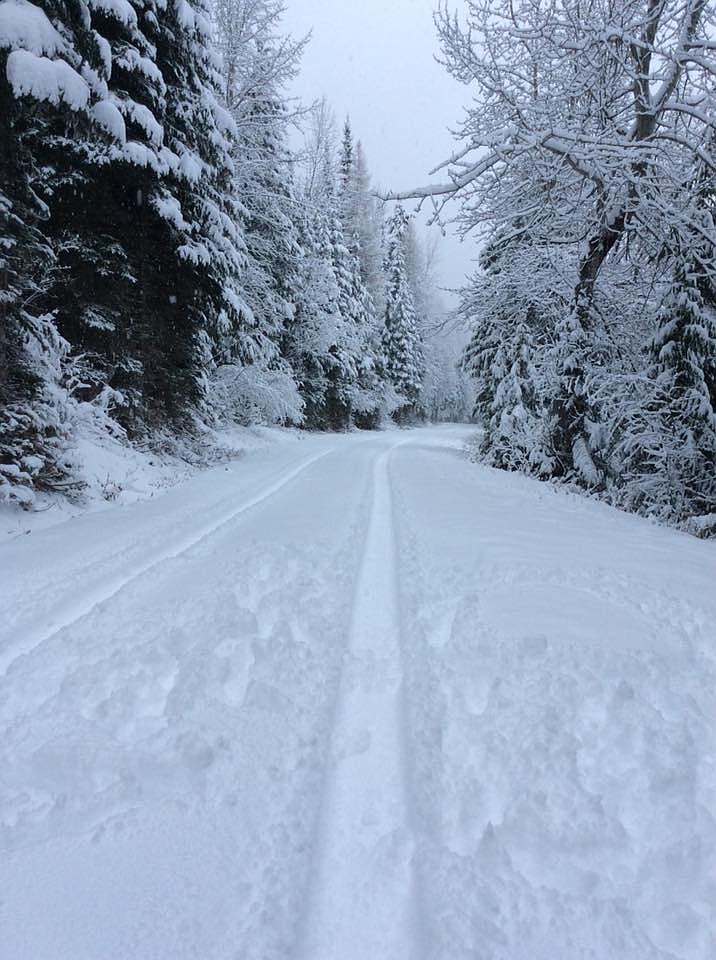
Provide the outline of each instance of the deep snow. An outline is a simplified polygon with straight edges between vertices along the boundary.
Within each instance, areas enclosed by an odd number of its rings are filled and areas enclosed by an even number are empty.
[[[239,462],[214,468],[153,499],[87,514],[0,544],[0,957],[4,960],[402,960],[607,960],[706,960],[716,954],[716,770],[716,547],[559,490],[474,465],[461,452],[470,428],[446,427],[343,436],[317,436],[254,451]]]

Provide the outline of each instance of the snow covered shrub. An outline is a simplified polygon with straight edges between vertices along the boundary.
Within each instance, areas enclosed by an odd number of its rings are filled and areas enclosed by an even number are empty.
[[[652,374],[656,380],[661,400],[656,409],[659,432],[663,440],[663,460],[661,469],[674,515],[679,520],[716,513],[716,331],[716,314],[706,306],[699,284],[700,274],[692,260],[678,258],[668,292],[657,318],[658,330],[651,344]]]
[[[544,429],[540,409],[542,405],[533,359],[534,348],[530,332],[524,320],[518,320],[510,334],[506,330],[492,359],[491,373],[495,383],[495,390],[491,400],[484,438],[485,459],[496,467],[548,473],[549,460],[544,456],[540,433]]]
[[[223,365],[218,368],[214,376],[211,391],[212,404],[222,418],[244,425],[300,425],[304,419],[303,408],[304,404],[290,370],[283,368],[268,368],[257,365],[242,367],[234,365]]]
[[[458,314],[473,329],[462,364],[473,381],[475,392],[475,418],[485,427],[479,451],[485,462],[500,468],[522,470],[540,475],[551,475],[554,465],[549,444],[550,420],[547,406],[554,383],[553,333],[561,298],[554,289],[547,263],[541,251],[525,240],[516,241],[508,236],[496,235],[481,254],[480,267],[462,293]]]
[[[0,384],[0,501],[16,502],[28,507],[35,503],[35,492],[57,489],[68,491],[75,486],[67,456],[69,437],[68,407],[72,404],[62,384],[62,365],[68,346],[58,335],[50,317],[34,317],[22,311],[20,315],[22,325],[21,350],[17,351],[18,342],[8,343],[8,325],[4,324],[0,335],[0,363],[2,367],[2,380]]]

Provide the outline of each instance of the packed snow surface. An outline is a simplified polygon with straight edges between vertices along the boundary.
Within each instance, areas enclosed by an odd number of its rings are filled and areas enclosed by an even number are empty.
[[[115,506],[8,540],[0,548],[0,954],[7,960],[670,960],[708,960],[716,955],[713,907],[716,902],[716,547],[527,479],[475,466],[462,453],[471,428],[444,427],[304,439],[252,451],[239,462],[211,469],[148,501]]]

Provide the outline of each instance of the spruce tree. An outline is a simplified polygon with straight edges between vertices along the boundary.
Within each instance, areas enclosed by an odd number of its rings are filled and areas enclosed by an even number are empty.
[[[339,180],[340,194],[342,198],[347,200],[353,179],[354,155],[354,148],[352,131],[349,117],[346,117],[343,130],[339,161]]]
[[[405,402],[395,416],[402,421],[418,412],[416,406],[419,397],[422,374],[422,358],[413,302],[406,271],[404,248],[404,240],[408,219],[403,207],[398,205],[388,225],[388,240],[384,267],[386,282],[384,325],[382,343],[388,379]]]
[[[382,218],[372,192],[369,173],[363,149],[360,141],[353,143],[350,125],[346,120],[339,161],[339,213],[346,245],[351,253],[358,259],[362,280],[376,309],[376,317],[382,312],[384,296],[381,257],[381,240]]]
[[[328,224],[326,214],[307,201],[301,223],[300,243],[303,255],[300,261],[298,279],[294,292],[295,311],[286,328],[283,350],[293,369],[305,407],[305,423],[309,428],[326,429],[344,425],[345,411],[339,403],[338,389],[345,379],[343,350],[339,346],[341,319],[338,307],[339,294],[334,271]]]
[[[665,463],[659,465],[670,485],[669,498],[674,511],[683,516],[716,513],[716,416],[710,379],[716,366],[716,315],[706,307],[700,287],[704,279],[694,264],[693,256],[687,254],[677,259],[671,285],[658,316],[658,328],[651,345],[652,370],[664,399],[658,410],[661,433],[665,440],[664,451]]]
[[[489,462],[499,468],[549,474],[552,464],[544,452],[544,421],[537,373],[534,363],[534,342],[530,326],[523,317],[504,329],[495,352],[492,372],[495,382],[483,444]]]
[[[335,305],[336,309],[333,341],[329,350],[329,361],[328,374],[329,386],[326,396],[326,407],[328,422],[332,429],[347,429],[352,421],[354,395],[358,380],[358,366],[361,356],[360,306],[356,299],[354,282],[356,265],[345,244],[341,226],[335,207],[335,197],[330,191],[326,197],[328,204],[327,214],[319,219],[319,243],[323,257],[330,262],[336,295]]]
[[[150,0],[113,4],[90,2],[90,33],[94,46],[84,71],[92,83],[91,134],[63,147],[54,142],[52,164],[57,175],[46,200],[51,211],[48,226],[57,255],[58,273],[48,295],[61,332],[71,345],[75,375],[73,392],[79,399],[112,406],[114,415],[133,432],[142,432],[146,420],[159,422],[162,417],[152,410],[151,392],[147,388],[154,348],[152,339],[158,305],[152,294],[151,274],[159,269],[167,281],[172,269],[172,228],[159,205],[165,194],[161,183],[169,168],[162,127],[166,87],[156,62],[156,42],[159,31],[157,4]]]
[[[160,10],[156,61],[165,83],[164,144],[168,151],[168,173],[163,182],[163,192],[154,205],[172,225],[175,263],[166,275],[153,268],[150,280],[154,305],[153,352],[145,386],[156,410],[177,421],[205,408],[207,381],[219,343],[239,337],[247,321],[238,283],[244,260],[239,203],[234,193],[231,139],[236,126],[218,100],[222,80],[212,46],[208,10],[203,0],[178,0]]]
[[[73,142],[75,131],[87,133],[90,89],[81,72],[88,39],[86,6],[73,0],[36,5],[28,3],[0,3],[0,495],[31,504],[34,490],[66,482],[64,447],[67,396],[62,383],[67,344],[59,335],[48,305],[47,291],[57,271],[57,260],[46,225],[51,212],[42,195],[58,180],[50,152],[41,146],[56,142],[63,149]]]
[[[282,4],[276,0],[217,0],[214,7],[219,48],[222,54],[225,100],[237,128],[232,145],[236,189],[241,205],[241,218],[246,250],[246,260],[239,285],[251,319],[244,331],[243,341],[232,360],[286,370],[286,362],[279,354],[295,311],[294,298],[302,252],[299,241],[299,208],[294,184],[293,159],[286,144],[291,120],[285,101],[284,88],[296,75],[304,41],[296,42],[281,33]]]

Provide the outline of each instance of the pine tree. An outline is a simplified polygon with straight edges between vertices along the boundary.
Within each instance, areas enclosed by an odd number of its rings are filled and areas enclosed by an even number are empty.
[[[383,346],[387,374],[396,391],[404,400],[404,404],[396,416],[402,421],[415,414],[422,379],[422,359],[412,296],[410,290],[405,266],[404,240],[408,219],[402,207],[398,205],[389,223],[387,248],[384,268],[386,279],[386,304],[384,317]]]
[[[294,298],[302,253],[299,241],[299,207],[294,186],[293,159],[287,147],[290,118],[283,88],[295,78],[305,41],[296,42],[281,33],[282,4],[276,0],[217,0],[214,10],[218,28],[218,40],[223,59],[224,88],[227,106],[238,128],[233,143],[236,187],[242,209],[241,219],[246,247],[246,263],[239,283],[252,322],[245,332],[245,344],[233,359],[291,373],[280,353],[295,311]]]
[[[294,193],[291,160],[285,145],[283,107],[277,98],[252,95],[250,101],[242,104],[241,118],[237,118],[239,133],[235,148],[236,184],[242,207],[242,223],[246,247],[246,264],[241,277],[241,290],[252,318],[252,325],[247,331],[248,348],[241,352],[243,360],[266,365],[277,364],[284,330],[294,313],[293,295],[302,251],[298,241],[297,202]]]
[[[345,411],[339,405],[338,386],[344,382],[349,372],[345,368],[345,359],[340,344],[341,319],[338,306],[339,293],[334,272],[329,227],[326,214],[307,202],[301,226],[300,242],[303,253],[294,294],[295,311],[286,328],[283,351],[294,371],[305,407],[305,424],[310,428],[324,429],[344,425]]]
[[[304,260],[296,317],[292,325],[289,353],[294,357],[304,357],[303,364],[295,367],[307,402],[307,422],[332,429],[345,429],[358,419],[362,426],[374,426],[380,417],[385,391],[379,373],[375,313],[370,295],[363,282],[357,257],[349,250],[340,216],[341,196],[337,193],[333,151],[323,144],[319,169],[314,171],[309,181],[310,190],[305,197],[307,230],[304,226]],[[306,352],[300,348],[303,324],[312,359],[306,371]],[[322,398],[322,409],[316,402],[319,394]],[[317,384],[314,389],[307,388],[310,382]]]
[[[713,403],[713,372],[716,368],[716,315],[706,307],[700,287],[704,278],[695,267],[692,258],[687,255],[677,259],[672,283],[658,316],[658,330],[651,344],[652,370],[664,398],[663,404],[658,410],[662,436],[669,439],[665,445],[665,463],[659,465],[669,483],[669,499],[674,510],[683,517],[695,514],[712,514],[716,512],[716,410]]]
[[[321,217],[320,244],[324,258],[330,261],[336,293],[335,331],[330,351],[329,386],[326,396],[328,422],[333,429],[347,429],[352,421],[355,392],[358,382],[358,370],[362,352],[361,305],[356,296],[356,280],[357,264],[345,244],[341,223],[337,215],[335,198],[330,192],[327,196],[328,209],[325,217]]]
[[[167,277],[152,269],[151,286],[155,305],[151,362],[145,384],[156,412],[178,421],[205,407],[207,380],[218,345],[239,337],[247,318],[237,282],[245,261],[240,224],[240,207],[234,194],[231,140],[236,126],[218,100],[222,80],[210,38],[212,32],[204,0],[177,0],[160,11],[156,61],[167,88],[164,118],[164,142],[168,152],[168,173],[162,184],[163,192],[153,205],[172,223],[176,264]]]
[[[540,291],[545,268],[539,249],[515,230],[497,232],[481,252],[480,269],[463,292],[458,313],[473,329],[462,363],[473,382],[475,393],[475,416],[484,428],[479,450],[482,458],[495,466],[549,475],[553,466],[546,448],[549,424],[544,398],[554,374],[549,364],[552,325],[546,311],[544,291]]]
[[[352,130],[349,117],[347,116],[344,124],[339,163],[339,184],[341,197],[347,199],[353,179],[354,157],[354,150]]]
[[[40,5],[7,2],[0,4],[0,496],[30,504],[37,489],[65,482],[64,444],[67,395],[62,383],[67,344],[58,334],[45,294],[57,268],[55,252],[45,233],[49,211],[40,191],[54,180],[54,171],[37,147],[43,139],[55,139],[61,146],[71,142],[75,127],[87,131],[90,90],[80,71],[83,64],[82,48],[87,38],[87,8],[81,3],[70,0]]]
[[[591,358],[600,351],[592,336],[584,327],[575,309],[566,312],[558,329],[558,340],[554,353],[555,358],[556,388],[550,404],[551,417],[550,444],[555,476],[575,480],[587,487],[597,490],[605,488],[606,472],[603,453],[593,441],[594,437],[600,436],[600,415],[590,395],[588,379]]]
[[[341,242],[336,249],[336,269],[341,295],[341,310],[347,322],[354,327],[357,346],[357,381],[352,402],[355,423],[364,428],[372,428],[379,422],[385,407],[387,385],[381,341],[381,324],[378,305],[384,302],[383,281],[380,258],[379,219],[375,200],[371,193],[368,170],[360,141],[354,142],[349,118],[345,122],[339,157],[339,191],[337,211],[342,235]]]
[[[50,142],[50,161],[55,174],[46,198],[50,214],[47,228],[57,255],[58,272],[48,294],[60,331],[71,345],[74,376],[73,394],[82,400],[113,406],[115,416],[132,431],[142,430],[151,404],[151,392],[146,389],[154,349],[153,338],[157,305],[152,294],[151,273],[161,273],[167,285],[173,266],[172,210],[165,216],[163,179],[169,169],[162,128],[166,87],[156,62],[156,42],[159,32],[157,5],[152,0],[107,4],[90,1],[91,53],[83,71],[91,83],[90,132],[68,143]],[[48,152],[44,142],[37,149]]]
[[[548,475],[551,471],[551,461],[544,455],[544,423],[537,371],[534,365],[534,343],[532,333],[526,320],[521,318],[505,331],[498,345],[493,364],[492,374],[497,384],[490,406],[490,415],[483,444],[488,454],[487,459],[496,467]]]
[[[351,127],[347,119],[344,132],[339,161],[339,213],[346,245],[358,261],[362,280],[375,307],[377,316],[382,313],[384,291],[381,258],[381,240],[382,218],[372,191],[365,155],[360,141],[353,143]]]

